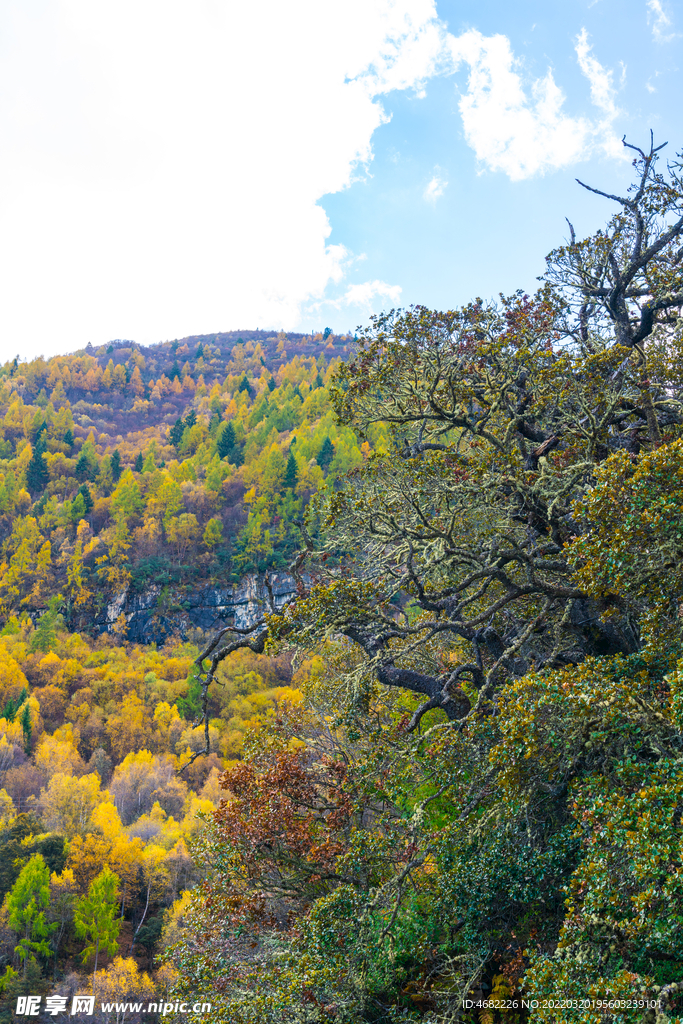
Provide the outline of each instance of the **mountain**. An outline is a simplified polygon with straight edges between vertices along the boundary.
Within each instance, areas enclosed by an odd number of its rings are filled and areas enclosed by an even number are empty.
[[[148,347],[125,341],[31,362],[8,361],[0,370],[0,621],[28,614],[35,618],[58,594],[67,628],[92,632],[114,629],[124,637],[131,621],[131,639],[163,641],[173,628],[185,635],[212,624],[210,609],[231,604],[234,588],[246,575],[284,570],[301,541],[296,523],[312,493],[363,462],[369,451],[350,430],[336,425],[324,383],[336,364],[353,352],[353,338],[326,332],[310,335],[247,331],[191,337]]]

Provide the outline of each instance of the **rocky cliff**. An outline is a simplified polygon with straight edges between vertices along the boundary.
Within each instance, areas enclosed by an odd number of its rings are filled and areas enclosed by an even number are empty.
[[[162,643],[171,635],[186,637],[197,629],[210,633],[228,625],[246,628],[254,623],[267,607],[268,597],[263,576],[251,574],[242,578],[237,585],[230,587],[209,587],[191,592],[177,593],[166,587],[151,585],[140,593],[125,590],[119,593],[98,619],[97,624],[101,632],[111,631],[121,615],[125,616],[128,640],[140,643]],[[271,574],[270,581],[276,608],[281,608],[296,591],[295,580],[287,573]]]

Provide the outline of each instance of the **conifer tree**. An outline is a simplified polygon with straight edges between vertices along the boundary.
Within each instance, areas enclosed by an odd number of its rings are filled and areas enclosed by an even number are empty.
[[[43,431],[40,431],[33,447],[33,451],[31,459],[27,467],[26,475],[28,488],[32,494],[43,491],[48,483],[49,475],[44,456],[46,451],[46,443]]]
[[[8,923],[10,928],[21,937],[14,951],[23,960],[25,976],[29,957],[33,960],[35,952],[48,957],[50,949],[47,939],[56,926],[47,923],[45,915],[50,899],[49,883],[50,877],[49,870],[41,854],[35,854],[22,869],[7,899]]]
[[[70,449],[72,449],[74,444],[74,440],[73,433],[71,429],[67,429],[64,435],[63,440],[64,444]]]
[[[32,652],[39,651],[43,653],[47,653],[55,648],[57,643],[56,632],[63,624],[62,617],[59,612],[61,598],[58,594],[50,599],[48,610],[41,616],[31,637],[28,649]]]
[[[172,445],[177,449],[179,446],[182,439],[184,428],[184,424],[182,419],[178,418],[173,426],[169,431],[169,439]]]
[[[283,483],[285,488],[293,490],[296,486],[298,477],[296,461],[293,452],[290,451]]]
[[[235,434],[232,422],[228,421],[223,428],[218,438],[217,447],[217,453],[221,459],[227,458],[229,459],[235,444]]]
[[[185,418],[184,423],[184,428],[190,428],[195,425],[197,421],[197,417],[195,409],[191,409]]]
[[[134,464],[134,468],[136,472],[142,472],[143,466],[143,458],[141,452],[138,452]]]
[[[113,482],[117,483],[120,478],[122,470],[121,463],[121,457],[117,448],[113,453],[111,459],[111,466]]]
[[[271,376],[268,381],[268,387],[271,392],[277,389],[277,385],[273,377]]]
[[[328,436],[326,436],[316,460],[323,472],[327,472],[334,456],[335,450]]]
[[[26,703],[23,710],[20,721],[22,728],[24,739],[24,746],[25,752],[29,757],[31,754],[31,748],[32,726],[30,714],[30,709],[28,703]]]
[[[87,895],[78,902],[74,917],[75,928],[77,936],[86,940],[87,944],[82,954],[83,964],[94,954],[94,964],[93,979],[96,975],[99,956],[101,949],[112,955],[118,950],[117,940],[121,922],[117,917],[119,878],[106,865],[98,876],[91,882]]]
[[[94,508],[94,503],[89,488],[85,482],[79,489],[78,493],[82,496],[85,508],[85,516]]]
[[[90,465],[87,456],[85,452],[81,452],[76,464],[76,477],[80,480],[86,480],[90,473]]]

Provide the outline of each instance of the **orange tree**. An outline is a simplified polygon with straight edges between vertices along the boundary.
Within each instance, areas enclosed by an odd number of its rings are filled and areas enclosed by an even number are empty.
[[[274,754],[263,734],[238,772],[225,776],[229,801],[208,829],[216,874],[194,900],[198,933],[211,927],[234,942],[257,903],[261,930],[247,952],[234,946],[217,958],[207,944],[178,950],[186,977],[205,969],[225,994],[226,1020],[383,1021],[416,1018],[456,1020],[468,993],[510,992],[519,984],[541,999],[561,991],[566,998],[659,999],[666,1015],[682,979],[679,763],[682,746],[677,666],[681,652],[681,373],[683,186],[680,161],[660,173],[655,148],[636,152],[636,181],[605,230],[551,252],[544,286],[533,298],[521,294],[444,313],[419,308],[376,317],[353,362],[339,367],[331,389],[339,420],[362,436],[384,423],[390,441],[341,484],[317,496],[301,526],[306,545],[291,567],[300,591],[285,609],[271,609],[251,630],[219,633],[198,658],[208,737],[208,694],[217,666],[235,648],[339,649],[317,718],[290,737],[289,768],[302,774],[296,814],[308,844],[337,822],[342,792],[355,817],[330,835],[324,869],[281,815],[282,830],[255,861],[245,813],[265,827],[265,808],[246,803],[240,772],[276,806],[273,770],[259,765]],[[348,745],[343,778],[321,780],[315,745],[326,732]],[[298,871],[294,904],[269,887],[295,865]],[[247,967],[260,970],[262,1004],[251,1018]],[[592,1010],[572,1005],[536,1019],[588,1021]],[[614,1019],[646,1020],[649,1009],[635,1004]],[[355,875],[345,870],[357,855]]]

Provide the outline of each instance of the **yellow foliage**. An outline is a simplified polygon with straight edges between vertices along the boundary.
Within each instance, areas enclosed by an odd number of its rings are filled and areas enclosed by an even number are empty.
[[[66,775],[76,775],[81,774],[85,767],[82,759],[71,738],[61,739],[44,734],[36,748],[35,757],[36,766],[45,774],[49,781],[57,772]]]
[[[97,805],[110,799],[109,792],[100,790],[100,782],[98,774],[90,774],[77,779],[58,771],[52,778],[47,789],[41,795],[39,803],[45,824],[49,830],[59,832],[71,839],[78,835],[84,836],[92,826],[92,813]]]

